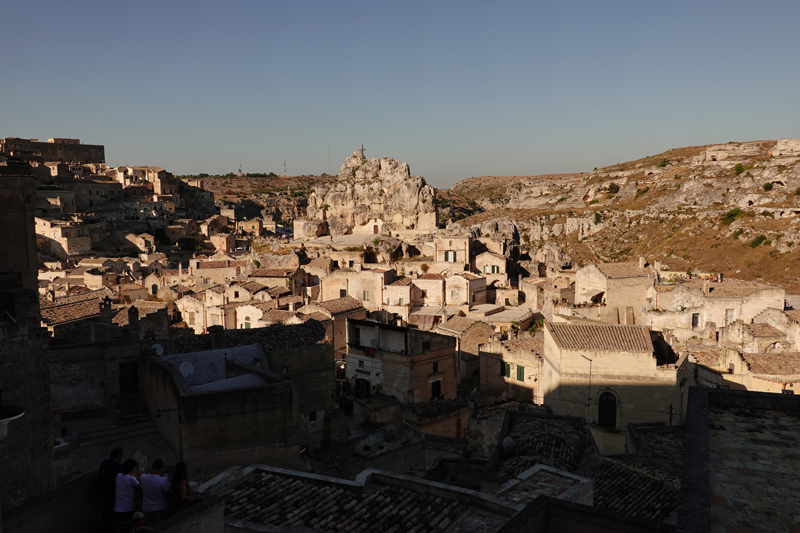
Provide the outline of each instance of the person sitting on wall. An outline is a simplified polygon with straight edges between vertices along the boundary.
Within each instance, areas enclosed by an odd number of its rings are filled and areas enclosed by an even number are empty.
[[[171,506],[178,512],[193,502],[201,499],[201,495],[194,492],[188,484],[188,474],[186,462],[179,462],[176,466],[175,472],[172,479],[170,490],[170,496]]]

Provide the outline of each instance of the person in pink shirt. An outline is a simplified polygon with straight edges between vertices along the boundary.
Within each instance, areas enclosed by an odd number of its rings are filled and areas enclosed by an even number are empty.
[[[136,469],[137,462],[132,459],[127,459],[123,464],[123,473],[117,474],[115,482],[115,502],[114,507],[115,519],[117,526],[117,530],[124,527],[132,518],[134,511],[134,488],[139,485],[138,476]]]
[[[170,485],[167,479],[161,475],[165,465],[165,460],[162,458],[158,458],[153,463],[150,474],[142,474],[139,479],[140,486],[143,494],[142,509],[144,516],[144,523],[150,527],[162,520],[167,509],[167,494],[170,489]]]

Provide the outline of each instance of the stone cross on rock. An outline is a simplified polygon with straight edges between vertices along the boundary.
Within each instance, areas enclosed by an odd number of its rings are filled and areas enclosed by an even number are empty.
[[[365,149],[363,143],[362,144],[361,149],[360,151],[362,156],[363,156]]]

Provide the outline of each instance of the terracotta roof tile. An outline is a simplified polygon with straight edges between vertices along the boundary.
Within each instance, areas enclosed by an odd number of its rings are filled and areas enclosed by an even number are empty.
[[[778,378],[786,376],[796,376],[800,375],[800,353],[796,352],[784,352],[780,353],[745,353],[741,355],[754,375],[767,376],[774,376]]]
[[[259,343],[265,351],[275,351],[295,347],[324,343],[325,335],[324,327],[316,322],[308,322],[303,324],[291,325],[277,325],[261,328],[229,330],[224,331],[226,346],[230,347],[243,346]],[[164,338],[157,341],[163,346],[165,355],[211,350],[210,335],[194,335],[190,336]]]
[[[445,278],[444,276],[440,274],[430,273],[426,273],[419,276],[418,279],[423,280],[444,280]]]
[[[556,342],[564,349],[579,350],[623,351],[640,352],[652,352],[653,348],[648,329],[644,326],[622,325],[557,324],[548,323],[548,326]]]
[[[255,269],[251,272],[250,277],[288,277],[292,275],[297,269],[290,269],[276,268],[274,269]]]
[[[660,522],[667,518],[677,509],[679,501],[679,491],[668,484],[653,477],[626,466],[619,462],[603,457],[594,472],[594,506],[601,509],[618,513],[631,517]]]
[[[412,285],[413,282],[411,278],[405,276],[401,276],[392,282],[387,285],[392,286],[408,286]]]
[[[468,509],[467,505],[456,500],[423,491],[416,491],[403,487],[387,485],[378,486],[375,490],[363,491],[342,484],[326,483],[324,479],[312,480],[266,472],[262,472],[242,482],[225,500],[225,515],[231,518],[275,527],[291,529],[338,531],[414,531],[420,532],[447,531]]]
[[[401,410],[409,411],[421,418],[432,418],[440,416],[470,407],[466,399],[456,398],[457,399],[429,401],[410,403],[404,403],[400,405]]]
[[[763,323],[757,323],[755,324],[748,324],[747,326],[750,331],[754,337],[783,337],[784,333],[769,324]]]
[[[363,307],[359,301],[351,297],[347,296],[341,298],[320,302],[316,304],[334,315],[359,309]]]

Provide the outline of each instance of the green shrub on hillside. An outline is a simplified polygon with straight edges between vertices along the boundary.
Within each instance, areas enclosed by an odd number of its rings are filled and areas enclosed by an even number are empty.
[[[755,248],[765,243],[769,244],[769,242],[764,235],[760,235],[756,237],[751,241],[750,241],[749,245],[751,248]]]
[[[742,215],[742,210],[738,208],[734,208],[729,211],[721,216],[721,223],[724,225],[730,225],[741,213]]]
[[[762,187],[765,192],[771,191],[773,187],[773,184],[770,182],[765,182]]]

